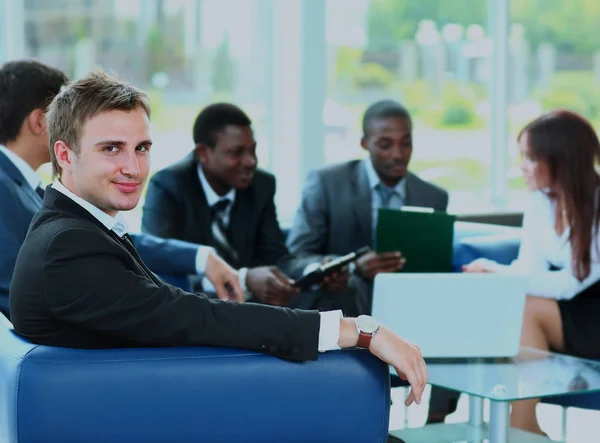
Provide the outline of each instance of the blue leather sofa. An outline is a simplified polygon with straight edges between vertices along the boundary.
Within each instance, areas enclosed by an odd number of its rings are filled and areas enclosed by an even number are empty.
[[[15,334],[10,323],[0,314],[0,443],[119,443],[238,442],[259,443],[278,442],[384,443],[387,437],[390,404],[388,367],[365,351],[352,350],[324,353],[315,362],[293,363],[255,352],[208,347],[93,350],[77,350],[33,345]]]

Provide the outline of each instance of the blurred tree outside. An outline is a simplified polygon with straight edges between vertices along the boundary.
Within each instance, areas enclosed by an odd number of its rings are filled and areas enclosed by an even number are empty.
[[[214,56],[212,67],[213,71],[212,72],[211,82],[214,92],[223,91],[231,91],[234,89],[235,75],[235,66],[231,54],[229,44],[229,37],[226,32],[220,44],[216,49]]]

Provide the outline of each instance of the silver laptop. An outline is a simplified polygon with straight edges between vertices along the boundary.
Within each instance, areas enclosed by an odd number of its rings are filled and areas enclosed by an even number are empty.
[[[514,274],[474,274],[452,273],[437,274],[425,273],[397,273],[393,274],[380,274],[375,277],[373,299],[373,316],[380,322],[420,347],[425,358],[512,357],[518,354],[526,294],[525,278]]]

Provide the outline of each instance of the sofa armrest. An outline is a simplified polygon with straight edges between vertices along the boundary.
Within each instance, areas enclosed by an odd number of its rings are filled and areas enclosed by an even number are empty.
[[[143,441],[149,443],[205,441],[210,442],[298,442],[321,441],[347,443],[384,442],[388,431],[390,397],[388,367],[366,351],[356,350],[335,351],[319,355],[318,361],[297,363],[254,352],[210,347],[82,350],[34,346],[21,339],[9,327],[0,328],[0,441],[30,443],[44,441],[98,443]]]

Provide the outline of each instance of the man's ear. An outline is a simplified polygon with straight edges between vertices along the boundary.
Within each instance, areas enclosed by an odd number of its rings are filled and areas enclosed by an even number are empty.
[[[365,136],[364,135],[361,139],[361,147],[366,150],[368,150],[368,148],[367,141]]]
[[[208,158],[209,152],[211,148],[205,144],[199,143],[196,146],[195,151],[195,155],[196,159],[201,165],[205,165],[208,161]]]
[[[54,154],[58,163],[61,168],[62,172],[66,171],[70,171],[73,169],[73,165],[75,154],[66,142],[59,140],[53,145]]]
[[[46,131],[46,127],[45,112],[40,108],[34,110],[27,116],[26,121],[30,132],[37,136],[42,134]]]

